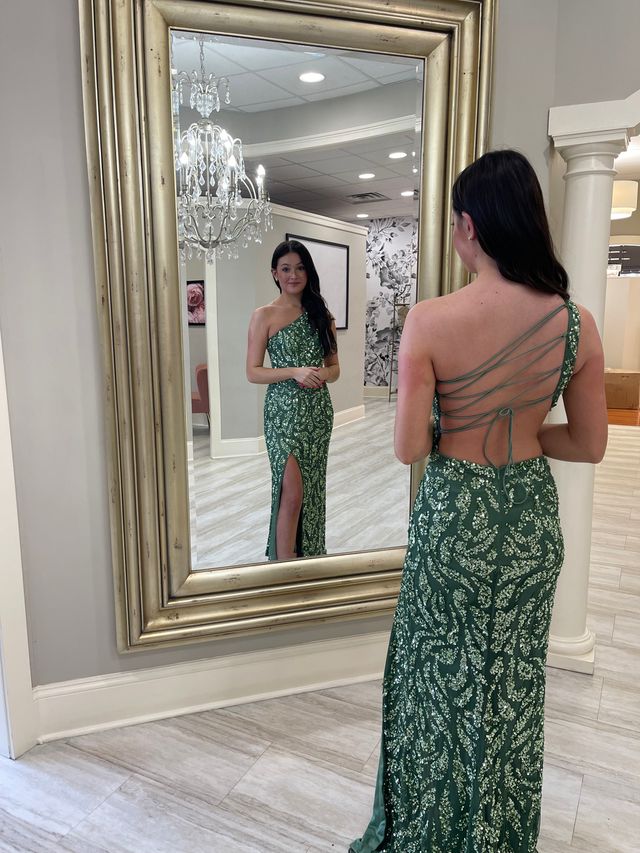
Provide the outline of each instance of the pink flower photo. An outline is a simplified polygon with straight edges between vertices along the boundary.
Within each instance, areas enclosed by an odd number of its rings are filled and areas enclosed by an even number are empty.
[[[189,325],[205,325],[205,301],[204,280],[187,281],[187,299],[188,321]]]

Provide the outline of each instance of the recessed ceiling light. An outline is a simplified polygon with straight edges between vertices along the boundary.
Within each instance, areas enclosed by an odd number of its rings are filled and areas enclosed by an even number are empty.
[[[360,219],[364,219],[369,217],[370,216],[366,213],[358,213],[357,215],[356,213],[356,218]]]
[[[315,83],[323,81],[326,77],[322,73],[310,71],[299,75],[299,80],[306,83]]]
[[[414,191],[412,190],[405,190],[407,191],[402,191],[401,194],[402,197],[410,197],[414,195]]]
[[[416,174],[418,171],[417,167],[413,167],[412,169],[412,173]]]
[[[365,172],[367,173],[362,173],[358,175],[359,179],[364,180],[368,180],[374,178],[375,178],[375,173]]]
[[[406,152],[400,151],[394,151],[396,152],[392,152],[388,155],[390,159],[402,159],[406,157],[407,156]]]

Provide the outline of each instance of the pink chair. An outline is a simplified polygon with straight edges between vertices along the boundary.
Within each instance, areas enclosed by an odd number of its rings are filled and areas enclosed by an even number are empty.
[[[208,386],[208,373],[206,364],[198,364],[195,369],[195,374],[197,391],[192,392],[192,414],[206,414],[208,422],[210,426],[210,412]]]

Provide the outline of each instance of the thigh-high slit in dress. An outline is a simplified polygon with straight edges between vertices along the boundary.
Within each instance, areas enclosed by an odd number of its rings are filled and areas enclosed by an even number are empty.
[[[316,556],[325,554],[326,497],[326,474],[329,444],[333,426],[333,406],[326,384],[317,389],[302,388],[293,379],[268,385],[265,398],[264,411],[265,440],[271,469],[272,483],[271,515],[266,554],[269,560],[277,560],[276,529],[285,467],[290,457],[295,458],[300,469],[303,486],[303,503],[298,526],[296,541],[296,556]],[[318,333],[311,327],[306,311],[293,322],[277,332],[268,340],[267,349],[272,367],[319,367],[323,365],[324,354]]]
[[[559,348],[558,383],[549,401],[554,406],[573,372],[580,330],[579,311],[568,301],[471,373],[436,384],[434,446],[413,507],[403,577],[391,635],[383,684],[383,721],[381,751],[372,819],[362,837],[351,844],[352,853],[535,853],[539,829],[543,755],[543,717],[547,645],[556,581],[564,558],[556,488],[545,456],[513,463],[510,444],[514,412],[547,399],[534,389],[553,373],[533,372],[531,384],[500,382],[515,389],[509,402],[479,414],[468,415],[465,400],[482,399],[491,404],[491,392],[474,395],[474,384],[497,367],[513,364],[514,376],[549,350],[534,342],[548,320],[566,307],[568,318],[566,333],[545,343]],[[506,466],[485,465],[444,456],[438,452],[441,412],[461,425],[455,429],[485,428],[488,434],[499,418],[509,418],[509,460]]]

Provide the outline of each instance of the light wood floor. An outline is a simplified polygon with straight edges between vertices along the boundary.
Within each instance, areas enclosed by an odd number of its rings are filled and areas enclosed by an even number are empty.
[[[347,842],[361,832],[370,814],[380,734],[380,685],[376,681],[218,710],[74,738],[38,747],[16,762],[0,759],[0,851],[30,851],[34,853],[254,853],[346,853]],[[606,458],[597,470],[588,622],[597,633],[596,671],[592,677],[548,669],[543,817],[539,853],[638,853],[640,834],[640,429],[612,426]]]
[[[618,425],[627,425],[640,426],[640,409],[608,409],[608,423]]]
[[[366,401],[366,418],[334,429],[329,450],[327,477],[326,549],[329,554],[406,545],[409,510],[409,468],[396,460],[393,450],[393,426],[395,415],[395,401],[372,399]],[[264,562],[270,515],[271,495],[271,475],[267,454],[213,460],[208,456],[209,435],[200,431],[194,437],[194,464],[191,479],[191,530],[197,533],[192,539],[192,564],[195,570],[220,566]]]

